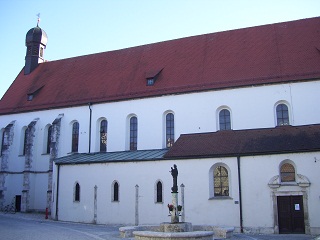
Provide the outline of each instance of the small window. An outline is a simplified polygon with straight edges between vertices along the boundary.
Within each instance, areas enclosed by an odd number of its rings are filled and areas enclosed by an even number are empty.
[[[131,117],[130,120],[130,150],[137,150],[137,136],[138,132],[137,117]]]
[[[231,128],[231,124],[230,111],[226,109],[222,109],[219,113],[219,129],[222,130],[230,130]]]
[[[42,47],[40,47],[40,57],[43,58],[43,54],[44,48]]]
[[[102,120],[100,124],[100,152],[106,152],[107,150],[107,123],[108,125],[107,120]]]
[[[279,104],[279,106],[278,104],[276,108],[277,122],[277,126],[288,125],[289,125],[289,117],[288,106],[285,104]]]
[[[154,78],[151,78],[147,79],[147,86],[153,86],[154,84]]]
[[[282,182],[294,182],[295,180],[295,169],[293,165],[289,163],[286,163],[282,165],[280,169],[281,181]]]
[[[217,166],[214,170],[214,196],[229,196],[229,186],[228,171],[225,167],[221,166]]]
[[[166,116],[166,147],[168,148],[172,147],[172,146],[174,142],[174,114],[170,113],[169,112]]]
[[[78,152],[78,148],[79,136],[79,124],[78,122],[74,122],[72,126],[72,152]]]
[[[113,184],[113,196],[112,201],[117,202],[119,201],[119,185],[117,181],[116,180]]]
[[[77,183],[75,184],[74,195],[74,200],[75,202],[79,202],[80,200],[80,187],[79,183]]]
[[[48,127],[47,140],[47,146],[46,153],[49,154],[50,154],[51,141],[52,131],[52,126],[50,126]]]
[[[158,181],[156,185],[156,202],[158,203],[162,203],[163,201],[163,197],[162,195],[163,189],[161,181]]]

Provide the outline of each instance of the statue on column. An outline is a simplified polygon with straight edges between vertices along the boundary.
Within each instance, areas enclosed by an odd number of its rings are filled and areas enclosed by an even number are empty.
[[[176,165],[174,163],[174,167],[172,168],[171,166],[171,171],[170,171],[173,178],[173,187],[171,189],[173,194],[174,193],[178,193],[177,178],[178,174],[178,170]]]

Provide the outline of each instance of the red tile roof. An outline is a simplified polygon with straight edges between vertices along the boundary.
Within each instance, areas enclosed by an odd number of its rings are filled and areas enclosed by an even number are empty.
[[[210,133],[194,134],[187,134],[181,135],[174,145],[170,149],[164,157],[167,158],[191,158],[214,157],[240,156],[274,154],[301,152],[320,151],[320,124],[315,125],[311,125],[292,127],[294,126],[283,126],[274,128],[243,130],[227,130]]]
[[[306,80],[320,78],[320,17],[235,30],[202,35],[107,52],[42,63],[30,75],[24,75],[23,69],[19,74],[0,102],[0,114],[4,114],[81,105],[89,103],[105,102],[182,93],[272,83]],[[153,86],[146,86],[146,77],[162,69]],[[33,101],[26,101],[29,93],[34,93]],[[51,51],[49,45],[47,51]]]

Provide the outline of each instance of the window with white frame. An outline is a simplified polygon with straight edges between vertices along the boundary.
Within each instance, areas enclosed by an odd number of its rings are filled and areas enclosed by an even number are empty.
[[[296,173],[295,168],[291,163],[286,162],[280,166],[280,176],[281,182],[295,182],[295,177]]]
[[[277,126],[288,125],[290,124],[289,119],[289,112],[287,104],[281,103],[276,106],[276,107]]]
[[[227,109],[221,109],[219,112],[219,130],[231,130],[231,115],[229,110]]]
[[[174,142],[174,115],[173,113],[170,113],[166,114],[166,120],[165,118],[166,125],[165,123],[166,129],[166,147],[168,148],[172,147],[172,146]]]
[[[79,138],[79,124],[78,122],[74,122],[72,125],[72,147],[71,151],[74,152],[78,152]]]
[[[132,116],[129,121],[130,121],[129,124],[130,133],[129,134],[129,150],[137,150],[138,131],[138,121],[136,116]]]
[[[100,123],[100,152],[106,152],[107,150],[107,130],[108,124],[107,120],[102,120]]]

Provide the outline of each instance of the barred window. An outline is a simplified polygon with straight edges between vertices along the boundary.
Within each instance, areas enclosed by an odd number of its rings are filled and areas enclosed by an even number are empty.
[[[137,117],[131,117],[130,120],[130,150],[137,150],[137,138],[138,130]]]
[[[287,125],[291,124],[289,122],[289,117],[288,106],[285,104],[279,104],[279,106],[278,104],[276,108],[277,122],[277,126]]]
[[[222,109],[219,113],[219,129],[222,130],[230,130],[231,128],[231,124],[230,111],[226,109]]]
[[[79,135],[79,124],[78,122],[74,122],[73,124],[72,131],[72,152],[78,152]]]
[[[294,182],[295,180],[295,169],[293,165],[289,163],[286,163],[282,165],[280,169],[281,181],[282,182]]]
[[[229,196],[229,186],[228,171],[225,167],[221,166],[217,166],[214,170],[214,196]]]
[[[106,152],[107,148],[107,120],[102,120],[100,124],[100,152]]]
[[[168,148],[172,147],[172,146],[174,142],[174,114],[170,113],[169,112],[166,116],[166,147]]]

